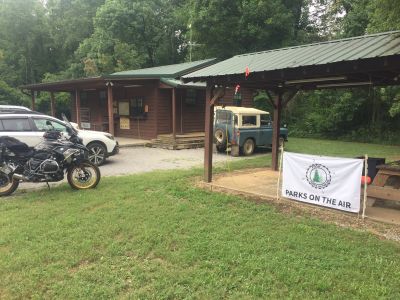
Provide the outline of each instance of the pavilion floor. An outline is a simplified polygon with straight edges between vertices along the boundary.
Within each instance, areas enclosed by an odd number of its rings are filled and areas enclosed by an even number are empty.
[[[201,183],[206,187],[214,191],[230,193],[246,196],[258,202],[260,201],[273,202],[279,206],[292,207],[302,210],[313,210],[312,215],[318,218],[318,214],[324,215],[323,217],[325,220],[326,214],[341,215],[346,215],[355,219],[360,220],[362,216],[355,214],[341,211],[292,200],[285,198],[281,198],[277,201],[277,185],[279,173],[268,169],[254,169],[252,170],[238,171],[216,175],[212,183]],[[374,206],[366,208],[366,218],[376,221],[392,224],[400,225],[400,210],[398,209],[379,206],[379,203]]]

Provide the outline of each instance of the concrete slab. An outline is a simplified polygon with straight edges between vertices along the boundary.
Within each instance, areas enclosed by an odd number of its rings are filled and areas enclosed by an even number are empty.
[[[366,210],[366,217],[370,219],[386,223],[397,224],[395,225],[400,225],[400,210],[373,206],[375,207],[367,207]]]
[[[259,169],[255,170],[250,170],[230,173],[220,174],[214,177],[214,181],[210,185],[211,189],[219,191],[251,196],[264,200],[272,200],[277,199],[277,188],[279,173],[268,169]],[[398,209],[373,206],[373,207],[366,207],[366,215],[369,219],[392,224],[400,225],[400,210]],[[283,201],[300,203],[309,206],[313,206],[313,205],[285,198],[281,198]],[[328,209],[330,208],[325,208],[321,207],[321,209]],[[355,218],[359,215],[354,214]]]
[[[137,139],[121,137],[116,137],[115,139],[118,141],[120,148],[131,147],[141,147],[145,146],[145,144],[149,142],[149,140]]]

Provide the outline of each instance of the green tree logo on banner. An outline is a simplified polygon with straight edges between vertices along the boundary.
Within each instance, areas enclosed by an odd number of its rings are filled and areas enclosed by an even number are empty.
[[[317,170],[316,168],[313,176],[313,181],[316,183],[320,183],[321,181],[321,177],[318,172],[318,168]]]
[[[309,184],[313,187],[317,189],[324,189],[331,184],[331,173],[329,169],[325,166],[320,164],[313,164],[307,169],[306,173],[306,177]]]

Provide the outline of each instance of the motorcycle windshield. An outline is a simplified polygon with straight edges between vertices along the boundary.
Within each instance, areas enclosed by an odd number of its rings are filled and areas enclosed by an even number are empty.
[[[72,132],[73,132],[76,136],[77,132],[69,121],[65,114],[63,112],[62,115],[63,120]]]

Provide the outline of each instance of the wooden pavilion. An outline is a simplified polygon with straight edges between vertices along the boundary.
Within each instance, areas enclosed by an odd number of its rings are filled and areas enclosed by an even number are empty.
[[[183,76],[183,82],[204,82],[208,85],[206,90],[205,141],[205,156],[204,165],[205,169],[204,180],[210,183],[212,179],[213,113],[215,104],[223,97],[225,88],[239,85],[246,88],[266,90],[274,107],[273,126],[272,169],[278,170],[278,146],[281,110],[294,96],[300,90],[310,90],[332,88],[368,86],[400,85],[400,31],[394,31],[311,44],[239,55],[205,68]]]

